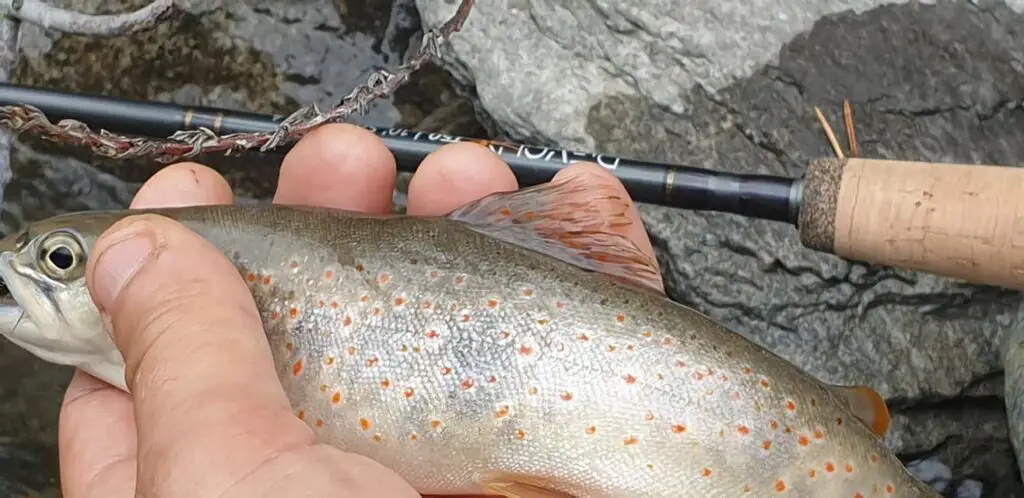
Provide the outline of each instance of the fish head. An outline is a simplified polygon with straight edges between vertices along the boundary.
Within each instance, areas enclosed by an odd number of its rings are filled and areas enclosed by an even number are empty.
[[[112,339],[86,285],[86,266],[98,236],[124,214],[96,212],[98,213],[64,215],[30,224],[0,241],[0,277],[3,287],[0,297],[0,335],[47,362],[77,367],[114,386],[126,390],[124,360]]]

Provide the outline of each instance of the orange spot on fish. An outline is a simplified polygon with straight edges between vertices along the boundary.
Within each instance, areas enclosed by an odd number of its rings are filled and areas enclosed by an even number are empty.
[[[290,267],[293,269],[295,269],[299,267],[299,263],[294,261],[290,263]]]
[[[516,438],[520,440],[524,440],[526,437],[526,432],[521,429],[517,429],[516,432]]]
[[[273,311],[271,315],[271,320],[275,320],[279,319],[280,315],[280,313],[276,311]]]
[[[299,316],[299,311],[296,307],[292,307],[289,312],[290,318],[295,319]]]
[[[372,425],[371,421],[365,418],[360,418],[359,421],[360,426],[364,431],[369,430],[372,426]]]
[[[500,302],[496,299],[490,299],[488,302],[488,307],[492,309],[497,309]]]
[[[893,494],[895,490],[894,486],[890,483],[891,484],[887,484],[884,489],[887,494]]]
[[[464,275],[457,275],[454,280],[456,284],[460,285],[464,283],[466,279]]]
[[[380,316],[382,312],[382,311],[380,307],[374,307],[372,312],[373,316]]]
[[[394,305],[397,307],[401,307],[405,305],[406,301],[403,297],[399,297],[394,300]]]
[[[593,435],[595,434],[597,429],[596,426],[592,425],[587,427],[585,431],[587,435]]]
[[[321,300],[318,302],[318,306],[321,308],[324,308],[326,305],[325,301]]]
[[[315,422],[316,427],[321,428],[324,426],[324,421],[321,419],[317,419]]]
[[[665,346],[670,346],[674,344],[674,339],[670,337],[665,337],[661,343]]]
[[[414,433],[411,433],[409,437],[411,441],[415,441],[414,442],[418,440],[418,435]]]
[[[500,212],[503,215],[501,216],[509,217],[513,214],[511,210],[507,208],[502,208]]]
[[[506,330],[504,330],[499,333],[499,338],[501,339],[505,339],[509,338],[511,334]]]
[[[272,282],[272,278],[269,276],[265,276],[262,281],[263,285],[270,285]]]
[[[702,469],[702,476],[707,477],[711,477],[712,473],[712,469],[706,467]]]
[[[415,392],[413,388],[409,387],[403,391],[403,395],[407,398],[412,398],[415,394]]]
[[[360,302],[365,304],[369,302],[369,296],[364,294],[360,298]]]
[[[380,443],[382,440],[382,435],[379,433],[375,433],[372,437],[372,439],[376,442]]]
[[[681,368],[685,368],[687,367],[687,363],[681,360],[676,360],[676,367]]]
[[[863,494],[864,493],[858,492],[856,494],[855,492],[854,498],[865,498]]]
[[[305,420],[305,411],[303,410],[299,410],[296,415],[298,419],[303,420]]]
[[[364,266],[361,264],[356,264],[355,267],[354,267],[357,272],[361,272],[364,271]]]
[[[565,391],[567,392],[563,392],[560,394],[560,398],[564,401],[571,401],[573,398],[573,394],[570,392]]]
[[[880,458],[878,454],[873,454],[870,456],[870,460],[873,462],[877,462],[881,459]]]
[[[325,279],[327,280],[331,280],[333,279],[335,275],[334,271],[330,270],[327,270],[325,273]]]
[[[615,345],[609,345],[607,349],[608,349],[609,352],[615,352],[616,350],[617,349]]]
[[[452,368],[448,367],[442,367],[441,371],[442,375],[448,375],[452,373]]]
[[[771,440],[764,440],[762,444],[762,448],[766,451],[770,451],[772,444],[773,444]]]
[[[775,486],[775,490],[780,493],[784,492],[787,490],[787,486],[785,482],[781,479],[776,481]]]
[[[744,367],[742,370],[744,374],[745,374],[749,375],[753,373],[753,370],[749,367]]]
[[[802,434],[798,436],[798,444],[805,447],[809,445],[810,441],[808,437]]]
[[[645,414],[645,421],[654,421],[656,417],[653,412],[647,411]]]
[[[431,278],[438,278],[439,276],[439,272],[436,270],[432,270],[429,274]]]
[[[290,353],[294,352],[295,348],[294,344],[291,342],[287,342],[285,346],[287,351]]]
[[[534,293],[535,292],[531,289],[526,289],[522,291],[522,295],[525,297],[532,297]]]
[[[547,319],[538,319],[537,321],[538,325],[542,326],[542,327],[547,325],[549,322],[549,320]]]
[[[808,470],[808,477],[811,479],[816,479],[817,473],[816,469],[812,469],[814,468]]]
[[[438,429],[442,426],[442,422],[440,420],[434,419],[430,421],[430,424],[433,429]]]
[[[623,378],[627,384],[633,384],[637,381],[636,377],[630,374],[627,374],[623,376]]]
[[[842,426],[844,422],[841,416],[836,419],[836,422],[837,426]]]
[[[687,431],[687,427],[685,425],[681,424],[676,424],[671,427],[672,432],[677,434],[681,434],[686,432]]]
[[[340,304],[336,301],[331,301],[330,306],[334,309],[338,309],[340,306]]]
[[[357,353],[357,348],[353,346],[349,346],[347,349],[348,354],[351,356],[355,356]]]
[[[386,378],[384,378],[381,382],[381,387],[386,390],[390,388],[391,387],[391,383],[390,379]]]
[[[471,320],[471,316],[468,314],[463,314],[462,317],[462,321],[464,322],[468,322]]]
[[[629,344],[626,346],[626,350],[631,352],[634,351],[635,348],[633,344]]]
[[[378,283],[384,285],[382,284],[386,284],[391,281],[391,276],[389,273],[383,272],[378,275]]]
[[[496,418],[502,418],[506,417],[509,413],[509,406],[507,405],[502,405],[496,412],[495,414]]]
[[[532,386],[528,389],[528,394],[531,395],[537,395],[539,391],[538,387]]]
[[[439,335],[437,331],[432,329],[425,334],[427,338],[432,339],[436,339]]]
[[[302,372],[304,368],[303,364],[303,360],[300,359],[293,364],[292,371],[293,376],[299,376]]]
[[[250,273],[247,277],[247,281],[251,283],[255,282],[257,280],[257,276],[254,274]]]
[[[703,380],[705,376],[703,373],[694,371],[693,376],[696,381],[701,381]]]
[[[853,473],[854,471],[854,467],[852,464],[848,463],[845,466],[845,471],[848,473]]]
[[[795,402],[791,400],[787,400],[786,405],[786,409],[790,412],[795,412],[797,407],[796,403]]]
[[[768,389],[770,388],[770,384],[768,380],[763,378],[759,381],[759,382],[762,388]]]
[[[744,425],[740,425],[737,429],[738,433],[742,436],[746,436],[749,435],[750,431],[749,427],[748,427]]]
[[[743,490],[744,493],[748,493],[752,491],[752,489],[750,485],[744,485]]]
[[[560,311],[565,309],[567,305],[564,302],[558,301],[555,305],[557,309],[561,310]]]
[[[616,320],[619,324],[623,324],[625,322],[626,318],[626,316],[622,314],[620,314],[616,316]]]
[[[497,382],[497,380],[496,376],[492,375],[488,377],[487,382],[492,384]]]
[[[814,436],[816,440],[821,440],[825,438],[823,431],[820,429],[816,429],[814,433]]]
[[[530,356],[533,352],[533,348],[525,345],[521,345],[519,351],[520,355],[525,356]]]
[[[376,366],[380,363],[378,362],[380,361],[378,357],[372,357],[367,360],[366,365],[372,367],[372,366]]]
[[[346,315],[343,319],[343,326],[347,327],[352,325],[353,321],[351,317],[352,316]]]
[[[333,405],[337,405],[340,404],[343,398],[341,393],[337,391],[332,395],[331,401]]]
[[[432,301],[427,300],[425,300],[421,302],[421,307],[424,309],[430,309],[433,305]]]
[[[468,379],[463,380],[461,384],[461,386],[464,390],[468,390],[472,388],[475,384],[475,383],[474,379],[470,378],[466,378]]]
[[[828,473],[832,473],[835,471],[835,467],[833,463],[831,461],[827,461],[824,466],[824,470]]]
[[[646,331],[642,332],[643,337],[647,338],[651,338],[653,335],[654,334],[650,331],[644,330]]]
[[[624,438],[624,445],[627,446],[635,445],[639,443],[639,439],[635,436],[631,435]]]

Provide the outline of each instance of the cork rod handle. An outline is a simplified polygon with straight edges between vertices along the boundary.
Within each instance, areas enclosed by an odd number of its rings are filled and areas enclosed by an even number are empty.
[[[851,260],[922,271],[975,283],[1024,290],[1024,168],[997,166],[953,164],[851,158],[847,159],[821,159],[811,164],[805,181],[803,202],[799,216],[801,242],[804,246]]]

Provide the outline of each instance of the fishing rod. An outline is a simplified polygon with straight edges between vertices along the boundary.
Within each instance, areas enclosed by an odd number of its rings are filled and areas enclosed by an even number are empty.
[[[506,161],[523,187],[547,182],[560,170],[575,162],[592,161],[615,173],[635,201],[683,209],[720,212],[790,224],[798,229],[802,246],[850,260],[928,272],[976,283],[1024,290],[1024,219],[1017,221],[1024,207],[1014,207],[1024,190],[1024,170],[1015,167],[836,157],[813,160],[802,178],[727,173],[689,166],[655,163],[600,154],[396,128],[365,127],[380,137],[395,157],[399,171],[413,172],[427,155],[447,143],[470,142],[484,144]],[[157,138],[167,137],[179,131],[206,127],[217,134],[273,132],[284,117],[209,107],[200,107],[72,93],[0,83],[0,106],[27,105],[40,109],[51,121],[74,118],[93,129]]]

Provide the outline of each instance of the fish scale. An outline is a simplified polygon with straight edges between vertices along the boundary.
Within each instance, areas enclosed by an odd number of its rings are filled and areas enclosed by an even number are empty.
[[[826,385],[755,343],[655,291],[656,265],[615,231],[624,224],[626,205],[610,194],[570,180],[485,198],[444,217],[372,216],[318,209],[279,207],[203,207],[151,210],[177,219],[224,251],[245,279],[259,309],[281,382],[296,413],[326,443],[370,457],[397,472],[421,493],[435,495],[498,493],[517,498],[562,497],[593,498],[776,496],[883,497],[938,497],[937,493],[913,477],[878,436],[877,395],[865,388]],[[80,214],[51,219],[30,229],[34,238],[60,227],[73,227],[90,241],[125,212]]]

